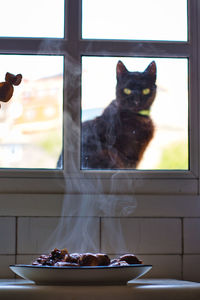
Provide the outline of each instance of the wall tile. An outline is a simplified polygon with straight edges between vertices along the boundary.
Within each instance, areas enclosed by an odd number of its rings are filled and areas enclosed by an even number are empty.
[[[200,282],[200,267],[199,269],[200,261],[200,255],[184,255],[183,258],[183,279],[186,280],[198,282]]]
[[[135,253],[135,254],[142,262],[144,264],[148,265],[152,265],[152,269],[146,274],[142,277],[145,278],[167,278],[182,279],[182,255],[143,255]],[[116,258],[120,256],[120,254],[109,254],[109,257],[112,259]]]
[[[33,255],[35,254],[31,255],[17,255],[16,258],[16,263],[19,264],[28,264],[28,265],[32,264],[32,263],[38,256],[37,254]]]
[[[149,264],[153,265],[151,271],[147,273],[144,277],[147,278],[167,278],[182,279],[182,260],[181,255],[141,255],[140,258],[143,262],[145,264]]]
[[[189,254],[189,253],[193,254],[200,253],[200,218],[188,218],[184,219],[184,253]]]
[[[13,217],[1,217],[0,220],[0,254],[15,254],[16,234],[16,224],[15,220],[17,220]]]
[[[99,251],[100,230],[99,227],[99,218],[91,217],[92,218],[86,217],[82,218],[70,217],[61,218],[53,217],[32,217],[30,218],[22,217],[18,219],[18,237],[17,254],[36,254],[49,253],[50,250],[54,248],[67,248],[69,252],[94,251]]]
[[[9,265],[15,264],[15,256],[13,255],[0,255],[0,276],[1,280],[3,278],[15,278],[15,274],[10,270]]]
[[[122,253],[129,252],[145,254],[181,254],[181,223],[180,219],[166,218],[107,218],[103,218],[101,225],[102,230],[101,235],[101,248],[103,252],[112,253]]]

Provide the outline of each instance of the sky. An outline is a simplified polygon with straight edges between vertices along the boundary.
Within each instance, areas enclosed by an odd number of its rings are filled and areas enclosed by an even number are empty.
[[[16,0],[0,0],[0,36],[11,37],[58,37],[62,38],[64,34],[64,0]]]
[[[187,40],[187,25],[186,21],[187,15],[187,0],[169,0],[165,1],[161,0],[103,0],[83,0],[83,37],[86,38],[136,39],[140,40],[144,39],[151,40],[170,40],[183,41]]]
[[[186,22],[187,10],[186,0],[169,0],[165,1],[159,0],[100,0],[83,0],[83,38],[120,38],[124,39],[128,38],[132,39],[183,40],[187,40],[187,26]],[[43,37],[57,37],[62,38],[64,35],[64,0],[5,0],[0,0],[1,7],[0,14],[0,36]]]

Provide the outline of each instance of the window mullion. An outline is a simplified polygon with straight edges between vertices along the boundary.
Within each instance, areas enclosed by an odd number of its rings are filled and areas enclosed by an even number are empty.
[[[96,41],[94,40],[82,40],[80,44],[81,50],[82,55],[90,55],[123,56],[123,55],[130,56],[146,56],[169,57],[189,57],[191,50],[189,43],[161,42],[149,42],[145,41],[141,42],[135,41],[126,41],[100,40]]]
[[[28,54],[47,54],[62,55],[66,52],[68,47],[67,43],[64,39],[50,38],[0,38],[0,53],[3,54]]]
[[[81,11],[81,0],[67,0],[66,17],[66,37],[68,41],[72,48],[80,39],[81,37],[81,28],[82,24]]]
[[[198,82],[198,75],[197,77],[199,67],[198,63],[198,48],[199,44],[198,39],[198,14],[200,10],[199,1],[193,0],[188,0],[188,17],[189,39],[191,46],[192,44],[191,51],[191,55],[189,59],[188,81],[189,87],[189,112],[188,116],[189,118],[188,122],[189,126],[188,130],[189,134],[189,143],[190,165],[190,169],[194,175],[198,178],[198,174],[199,172],[198,168],[199,154],[198,147],[199,133],[199,128],[197,124],[199,123],[198,106],[199,101],[198,96],[199,83]]]
[[[64,86],[64,153],[64,167],[65,173],[79,173],[80,167],[79,168],[80,162],[80,118],[81,98],[80,94],[81,86],[81,62],[80,49],[81,27],[81,0],[67,0],[67,29],[66,31],[67,47],[65,55],[65,63]]]

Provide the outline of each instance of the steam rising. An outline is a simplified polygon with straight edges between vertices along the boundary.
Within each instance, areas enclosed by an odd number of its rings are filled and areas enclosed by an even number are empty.
[[[136,202],[133,196],[126,196],[126,200],[120,200],[117,195],[87,195],[85,194],[80,196],[72,195],[68,195],[64,196],[62,212],[59,222],[57,226],[47,242],[46,248],[51,249],[55,247],[60,248],[67,248],[69,252],[98,252],[104,250],[101,249],[100,232],[95,230],[98,228],[101,230],[101,218],[105,217],[118,215],[122,217],[126,217],[132,214],[136,207]],[[115,247],[114,246],[116,253],[120,253],[121,246],[126,247],[121,228],[120,222],[116,223],[114,228],[113,226],[113,234],[117,236]]]
[[[68,193],[75,188],[78,192],[78,196],[69,194],[63,196],[63,203],[61,215],[57,226],[47,241],[45,248],[50,250],[56,247],[59,248],[67,248],[69,252],[97,252],[102,251],[101,246],[101,218],[104,217],[117,216],[116,215],[124,217],[131,215],[136,207],[136,201],[133,196],[129,196],[127,195],[125,200],[121,200],[119,196],[113,194],[114,190],[113,181],[111,180],[108,194],[99,194],[103,189],[103,180],[99,178],[97,184],[92,181],[86,180],[90,187],[72,176],[70,178],[67,173],[66,182],[66,189]],[[68,55],[66,64],[67,72],[66,74],[67,78],[68,91],[67,98],[67,111],[71,111],[69,115],[65,110],[66,130],[70,130],[67,135],[67,139],[64,144],[64,146],[66,142],[68,158],[66,162],[70,162],[70,167],[76,174],[77,168],[75,157],[79,156],[79,147],[77,147],[77,140],[80,140],[80,129],[78,120],[76,118],[78,108],[76,103],[69,99],[73,99],[80,87],[77,88],[77,82],[81,72],[77,63]],[[120,253],[120,245],[125,245],[125,241],[121,232],[121,226],[119,222],[118,225],[113,228],[113,233],[117,233],[118,238],[115,247],[116,253]],[[88,194],[88,190],[93,190],[96,195]],[[116,172],[112,179],[116,179],[118,173]],[[76,111],[75,115],[72,113]]]

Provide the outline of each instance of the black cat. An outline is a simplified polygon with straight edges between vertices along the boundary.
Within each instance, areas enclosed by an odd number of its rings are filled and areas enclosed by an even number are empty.
[[[156,65],[154,61],[151,62],[144,72],[129,72],[120,60],[117,64],[117,76],[116,99],[112,101],[99,117],[82,123],[81,154],[81,169],[132,169],[137,167],[142,157],[144,152],[152,138],[154,133],[154,125],[149,115],[150,109],[156,94]]]

